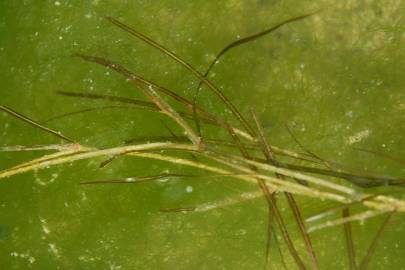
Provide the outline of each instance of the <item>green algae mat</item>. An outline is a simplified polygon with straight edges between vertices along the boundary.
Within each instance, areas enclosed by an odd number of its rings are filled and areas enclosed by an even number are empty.
[[[4,1],[0,3],[0,269],[383,269],[405,269],[405,194],[405,163],[404,18],[402,1],[286,1],[264,0],[240,1],[73,1]]]

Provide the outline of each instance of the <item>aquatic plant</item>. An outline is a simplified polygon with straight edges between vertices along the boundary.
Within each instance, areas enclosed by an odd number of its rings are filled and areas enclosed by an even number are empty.
[[[404,179],[354,173],[341,167],[333,161],[325,160],[308,150],[295,139],[302,149],[302,153],[277,147],[269,143],[259,119],[253,110],[250,115],[243,115],[233,103],[208,78],[209,73],[221,57],[231,49],[269,34],[286,24],[303,19],[313,15],[309,14],[288,20],[266,30],[237,40],[219,52],[203,75],[176,54],[142,33],[111,17],[105,17],[108,21],[158,50],[184,67],[197,78],[199,82],[192,100],[142,77],[132,72],[121,64],[99,56],[78,53],[74,55],[84,60],[107,68],[123,76],[147,97],[149,101],[139,100],[110,95],[75,92],[59,91],[59,95],[92,100],[102,100],[122,104],[87,109],[56,116],[43,122],[36,121],[4,105],[0,106],[0,110],[64,141],[62,144],[22,146],[3,146],[0,151],[25,151],[48,150],[54,152],[0,171],[0,180],[22,173],[44,169],[55,165],[71,163],[80,160],[102,157],[106,160],[99,165],[104,168],[117,159],[128,156],[159,160],[184,166],[192,167],[212,174],[189,175],[178,173],[162,173],[157,175],[137,176],[128,178],[86,181],[81,184],[132,184],[185,177],[199,177],[222,176],[244,181],[258,186],[260,190],[243,193],[236,197],[231,197],[186,208],[164,208],[163,212],[203,212],[264,196],[268,209],[267,261],[270,248],[274,246],[278,249],[281,257],[285,256],[279,247],[277,233],[281,236],[298,269],[319,269],[317,256],[311,242],[311,232],[321,229],[340,225],[344,228],[348,260],[352,269],[366,269],[376,247],[377,243],[393,214],[405,212],[405,202],[388,194],[375,194],[367,191],[367,187],[404,185]],[[176,134],[169,125],[164,125],[172,136],[148,137],[129,139],[125,145],[103,148],[78,143],[76,138],[71,138],[56,130],[47,127],[47,122],[94,110],[102,110],[110,108],[138,108],[162,114],[171,119],[183,130],[183,134]],[[351,222],[364,220],[386,214],[386,218],[375,235],[364,257],[360,260],[356,257]],[[203,86],[216,95],[233,116],[237,124],[206,110],[198,101],[198,93],[203,91]],[[282,193],[286,198],[299,230],[300,235],[305,247],[305,254],[301,254],[287,227],[276,201]],[[298,194],[320,200],[329,200],[339,205],[304,219],[295,198]],[[228,138],[206,136],[202,129],[206,126],[211,126],[217,130],[228,134]],[[341,212],[342,218],[329,219],[333,214]],[[173,102],[183,109],[174,109]],[[295,164],[296,161],[305,162],[306,165]],[[353,213],[355,207],[362,210]],[[334,182],[331,177],[338,179]]]

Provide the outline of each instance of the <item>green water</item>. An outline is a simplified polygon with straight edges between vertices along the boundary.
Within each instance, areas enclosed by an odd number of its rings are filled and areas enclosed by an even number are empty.
[[[286,26],[271,35],[230,51],[213,70],[210,78],[246,116],[253,107],[262,122],[269,139],[274,145],[300,150],[285,128],[287,124],[303,145],[324,158],[335,161],[359,171],[403,177],[405,173],[403,164],[353,149],[357,147],[372,150],[405,159],[404,122],[405,98],[403,73],[405,66],[403,2],[397,0],[379,1],[277,1],[273,0],[231,1],[6,1],[0,2],[0,102],[40,122],[61,113],[109,104],[105,102],[57,96],[54,91],[73,91],[143,98],[141,94],[121,77],[108,70],[72,57],[77,52],[102,56],[119,62],[142,76],[167,87],[186,97],[192,97],[197,81],[190,73],[167,57],[108,23],[102,16],[108,15],[118,18],[173,50],[202,72],[222,48],[236,39],[265,29],[288,18],[325,8],[319,15]],[[162,183],[147,183],[140,185],[105,185],[79,186],[80,181],[159,174],[163,171],[191,174],[205,173],[161,162],[122,157],[103,169],[97,168],[102,159],[83,161],[19,175],[0,181],[0,269],[263,269],[265,263],[266,225],[266,203],[260,199],[202,213],[161,213],[159,209],[194,206],[252,190],[255,186],[224,178],[181,179]],[[101,147],[121,145],[124,140],[146,135],[171,135],[162,127],[161,118],[172,127],[174,123],[159,115],[139,110],[124,109],[95,111],[51,122],[47,125],[86,145]],[[369,269],[405,269],[405,223],[402,215],[397,214],[393,219],[377,247]],[[349,269],[342,228],[335,227],[310,234],[322,269]],[[0,112],[0,146],[60,143],[61,141]],[[357,257],[360,261],[383,217],[353,224]],[[0,170],[45,153],[0,153]],[[199,103],[211,112],[232,118],[213,95],[203,90]],[[329,203],[297,196],[304,217],[311,216]],[[281,199],[280,205],[300,255],[305,250],[290,213]],[[275,249],[271,249],[268,269],[281,269],[280,258]],[[398,197],[405,197],[401,188],[385,188],[368,192],[391,191]],[[296,269],[286,247],[281,245],[288,268]],[[216,135],[212,129],[207,135]]]

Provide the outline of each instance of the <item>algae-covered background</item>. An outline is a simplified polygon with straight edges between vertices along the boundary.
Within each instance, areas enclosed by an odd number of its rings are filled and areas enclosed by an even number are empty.
[[[57,95],[55,91],[69,91],[143,98],[139,91],[120,76],[106,69],[73,57],[74,52],[101,56],[121,63],[144,77],[167,87],[186,97],[191,97],[198,82],[189,72],[155,49],[133,38],[104,19],[105,14],[117,18],[174,51],[202,72],[224,46],[239,38],[258,32],[289,18],[323,9],[317,15],[285,26],[270,35],[231,50],[212,71],[210,78],[248,118],[251,107],[256,111],[272,144],[296,150],[300,149],[286,130],[287,124],[303,146],[325,159],[332,160],[358,171],[403,177],[405,173],[403,163],[355,149],[366,149],[405,160],[405,104],[405,37],[404,2],[396,0],[304,1],[253,0],[198,1],[175,0],[155,1],[76,1],[2,0],[0,6],[0,103],[41,122],[55,115],[110,104],[102,101],[80,99]],[[78,185],[84,181],[156,174],[164,172],[204,174],[198,171],[149,160],[122,158],[99,170],[100,159],[74,163],[0,180],[0,269],[265,269],[266,203],[260,199],[202,213],[164,213],[159,209],[195,206],[256,188],[229,178],[184,179],[135,185]],[[85,145],[100,147],[122,145],[124,140],[147,135],[170,135],[161,123],[162,119],[177,132],[174,123],[160,115],[133,109],[108,109],[89,112],[47,122],[47,126],[60,131]],[[405,269],[405,223],[403,215],[395,215],[378,245],[370,263],[370,269]],[[311,233],[321,269],[349,269],[342,226]],[[0,146],[50,144],[62,141],[0,112]],[[381,221],[383,217],[353,224],[356,255],[361,259]],[[4,169],[44,153],[1,152],[0,169]],[[211,112],[231,117],[214,96],[203,90],[199,103]],[[327,206],[327,202],[297,197],[304,217],[308,217]],[[294,227],[292,214],[286,209],[284,213],[296,246],[301,253],[305,248]],[[280,269],[281,265],[277,251],[272,249],[267,269]],[[402,188],[380,188],[368,192],[389,192],[398,197],[404,197]],[[289,270],[297,267],[282,244]]]

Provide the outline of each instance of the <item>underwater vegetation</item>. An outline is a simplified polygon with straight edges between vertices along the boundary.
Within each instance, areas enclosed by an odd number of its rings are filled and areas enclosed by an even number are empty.
[[[37,175],[56,168],[70,167],[87,160],[99,173],[91,179],[81,174],[73,175],[76,181],[75,189],[103,189],[107,195],[109,189],[133,189],[142,189],[144,184],[164,186],[171,182],[181,181],[209,185],[204,191],[208,193],[215,188],[216,183],[242,183],[243,189],[230,188],[235,192],[220,197],[218,191],[213,191],[213,196],[192,201],[176,200],[177,205],[162,205],[154,212],[161,217],[188,219],[193,215],[201,215],[250,204],[261,199],[266,212],[259,218],[266,228],[261,235],[256,235],[253,239],[262,239],[261,248],[254,256],[256,263],[265,269],[331,269],[323,253],[314,243],[313,235],[327,230],[338,231],[345,250],[338,260],[349,269],[370,269],[376,254],[381,251],[380,243],[393,220],[401,220],[405,211],[405,202],[401,197],[405,179],[397,176],[387,176],[352,168],[332,159],[326,158],[307,148],[290,125],[284,124],[285,136],[291,139],[300,150],[293,150],[278,146],[272,142],[272,135],[261,119],[260,109],[253,103],[248,111],[241,111],[231,98],[212,79],[212,75],[225,57],[233,51],[270,36],[288,25],[297,24],[321,15],[323,11],[319,11],[290,18],[261,31],[238,38],[221,49],[201,72],[177,53],[123,21],[109,16],[103,17],[106,21],[152,49],[156,50],[188,72],[194,82],[187,93],[181,92],[131,70],[126,64],[109,57],[79,49],[71,57],[80,61],[78,65],[95,66],[107,74],[107,79],[114,74],[133,87],[138,98],[97,91],[75,91],[59,90],[55,93],[67,104],[72,100],[82,100],[86,106],[82,108],[61,112],[39,120],[9,106],[0,104],[0,110],[13,120],[19,120],[18,125],[28,124],[37,131],[54,137],[59,143],[8,145],[1,145],[0,150],[3,155],[12,152],[30,154],[30,158],[4,168],[0,172],[0,181],[7,182],[25,173]],[[73,121],[77,126],[98,124],[92,117],[92,113],[107,113],[111,119],[118,122],[120,114],[125,115],[134,112],[148,119],[149,125],[157,127],[151,134],[144,134],[150,128],[138,126],[141,135],[122,139],[100,140],[95,143],[75,136],[75,130],[64,129],[63,124],[53,129],[54,124],[81,116],[81,123]],[[377,221],[376,225],[368,233],[367,244],[362,244],[361,251],[356,243],[357,225]],[[377,151],[360,147],[356,151],[403,165],[405,160]],[[0,224],[0,241],[6,241],[11,235],[9,226]],[[48,183],[37,180],[43,186],[63,180],[65,175],[52,173]],[[48,250],[60,259],[64,257],[54,243],[50,243]],[[113,166],[125,167],[123,177],[111,175]],[[195,233],[192,242],[216,241]],[[81,261],[94,262],[91,250],[86,250],[86,255],[81,255]],[[46,236],[50,234],[48,221],[40,219],[41,227]],[[321,206],[310,212],[304,209],[308,204]],[[369,134],[360,133],[350,139],[354,142]],[[193,184],[185,186],[186,193],[193,193]],[[188,251],[188,259],[200,256]],[[146,160],[139,169],[138,159]],[[132,226],[131,221],[125,220],[124,226]],[[156,166],[150,170],[146,167],[156,162]],[[216,182],[204,183],[207,179],[216,179]],[[110,269],[121,269],[109,263]],[[130,243],[142,248],[143,240],[138,244]],[[119,251],[121,244],[115,243]],[[71,266],[67,258],[65,264]],[[104,200],[110,200],[108,194]]]

